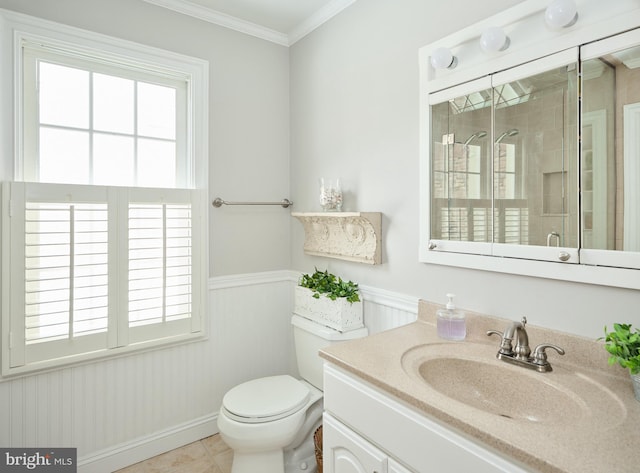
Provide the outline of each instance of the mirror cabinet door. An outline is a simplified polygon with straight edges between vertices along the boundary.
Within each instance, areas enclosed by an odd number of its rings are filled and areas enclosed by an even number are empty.
[[[494,118],[493,181],[495,230],[494,241],[500,244],[578,248],[577,137],[577,64],[573,63],[538,74],[494,86]]]
[[[577,141],[577,63],[567,65],[563,56],[550,67],[546,59],[541,67],[549,69],[545,72],[503,82],[497,81],[497,85],[454,96],[431,104],[431,206],[430,223],[431,239],[437,241],[439,250],[554,260],[558,260],[558,247],[568,247],[573,249],[563,261],[576,262],[578,242]],[[512,77],[535,68],[528,65],[507,75],[496,73],[497,78]],[[474,243],[465,246],[456,242]],[[544,247],[536,253],[535,246]],[[566,65],[556,68],[558,62]]]
[[[582,95],[581,163],[582,241],[581,259],[584,263],[623,267],[640,268],[640,30],[633,30],[583,47],[582,74],[583,78]]]

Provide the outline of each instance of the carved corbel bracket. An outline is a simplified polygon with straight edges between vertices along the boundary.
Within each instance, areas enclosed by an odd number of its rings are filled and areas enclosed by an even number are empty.
[[[302,222],[305,234],[304,252],[309,255],[329,257],[368,264],[381,264],[381,228],[382,214],[378,212],[332,212],[310,213],[292,212],[293,216]]]

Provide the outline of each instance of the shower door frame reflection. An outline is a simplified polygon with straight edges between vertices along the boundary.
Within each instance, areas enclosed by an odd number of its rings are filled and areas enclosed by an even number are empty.
[[[436,93],[430,94],[429,99],[431,122],[430,134],[432,138],[430,144],[430,191],[428,197],[431,218],[429,232],[439,251],[491,255],[492,220],[490,216],[492,204],[492,172],[490,144],[491,134],[491,114],[490,107],[479,107],[476,111],[483,110],[489,112],[486,121],[482,120],[467,124],[463,128],[453,129],[450,108],[455,106],[451,102],[458,98],[485,91],[489,94],[489,100],[492,100],[490,77],[485,77]],[[489,156],[480,156],[479,183],[481,199],[469,198],[469,195],[456,194],[454,179],[464,177],[468,178],[468,165],[457,171],[455,155],[462,155],[468,151],[470,146],[477,146],[478,136],[481,132],[487,133],[482,137],[484,148]],[[450,239],[453,232],[451,228],[444,230],[440,227],[444,221],[451,226],[449,219],[443,217],[445,213],[450,217],[458,208],[465,218],[471,220],[466,226],[465,230],[475,234],[473,216],[476,208],[486,208],[489,214],[484,231],[488,236],[480,241]],[[434,106],[447,107],[446,125],[437,126],[433,111]],[[457,218],[452,225],[460,225],[461,218]],[[434,178],[437,172],[441,173],[441,180]],[[488,174],[483,176],[483,166]]]

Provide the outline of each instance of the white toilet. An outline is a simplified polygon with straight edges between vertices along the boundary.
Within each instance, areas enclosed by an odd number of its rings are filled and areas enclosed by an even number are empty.
[[[365,327],[342,333],[294,314],[292,322],[298,368],[302,380],[286,375],[261,378],[245,382],[233,388],[225,394],[218,418],[218,426],[222,439],[234,452],[232,473],[271,473],[316,472],[316,467],[313,440],[313,434],[321,423],[323,408],[322,398],[323,378],[323,360],[317,355],[320,349],[341,341],[364,337],[368,332]]]

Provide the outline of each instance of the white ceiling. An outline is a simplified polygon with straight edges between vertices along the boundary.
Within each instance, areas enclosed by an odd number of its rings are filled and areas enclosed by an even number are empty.
[[[356,1],[357,0],[144,0],[144,1],[223,26],[284,45],[289,46]]]

